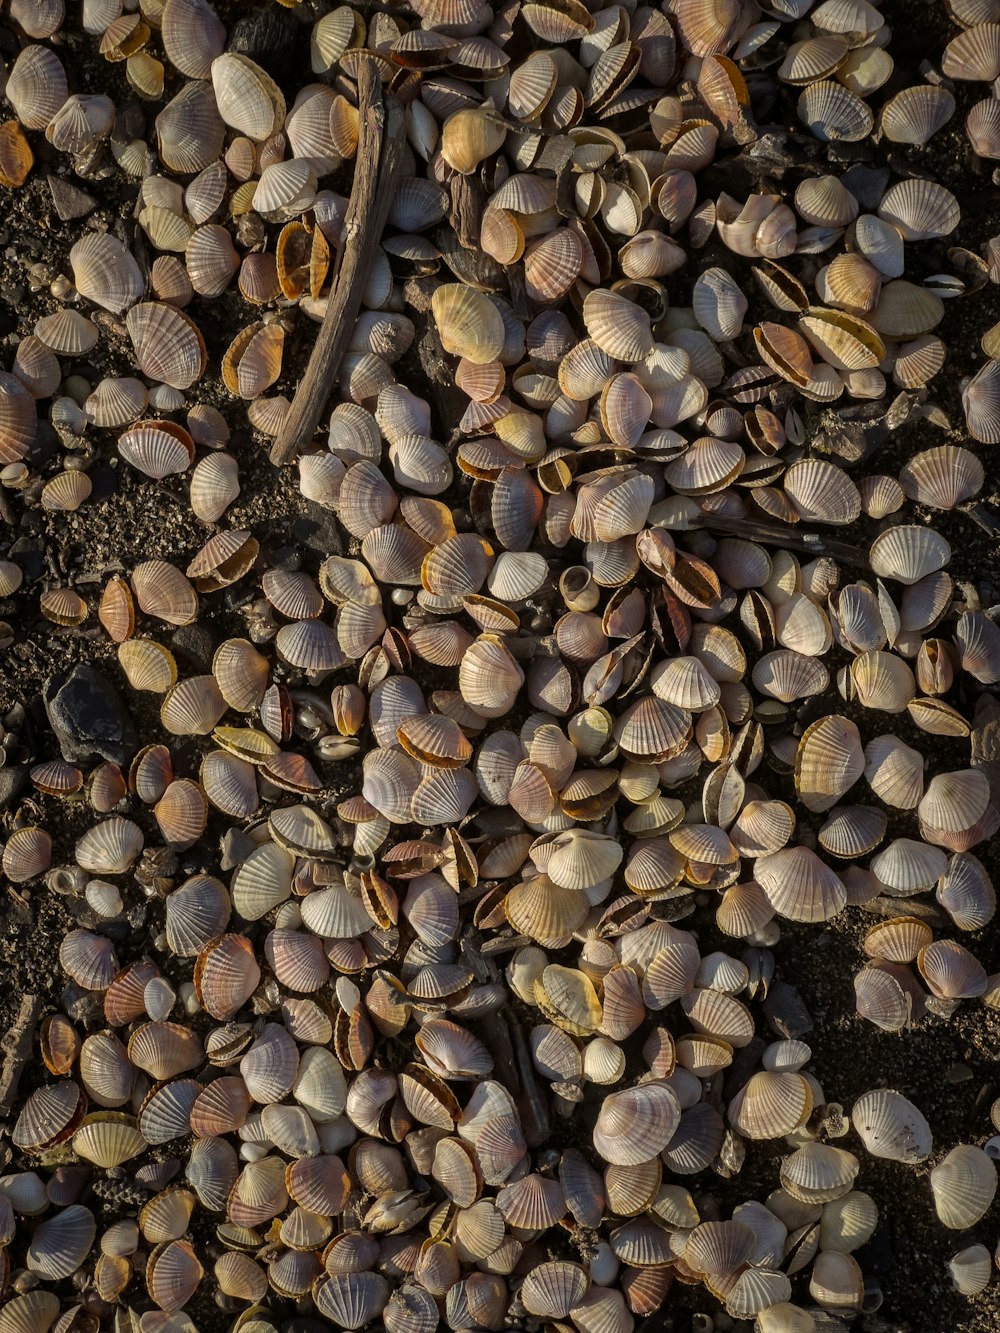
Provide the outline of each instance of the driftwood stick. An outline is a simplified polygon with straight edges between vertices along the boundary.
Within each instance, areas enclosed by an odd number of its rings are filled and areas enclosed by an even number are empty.
[[[794,527],[767,524],[756,520],[718,514],[706,513],[697,517],[697,526],[710,532],[740,537],[766,545],[782,547],[815,556],[828,556],[851,566],[864,569],[870,568],[865,549],[810,531],[801,531]]]
[[[0,1043],[0,1048],[3,1052],[3,1062],[0,1068],[0,1121],[8,1116],[15,1100],[21,1075],[31,1056],[35,1030],[43,1004],[37,995],[25,994],[22,999],[18,1014]]]
[[[316,429],[359,314],[363,288],[390,209],[402,156],[404,120],[402,107],[394,96],[383,99],[374,60],[363,61],[358,78],[359,114],[359,141],[352,189],[327,308],[307,366],[270,454],[271,462],[279,466],[289,461],[298,449],[310,441]]]

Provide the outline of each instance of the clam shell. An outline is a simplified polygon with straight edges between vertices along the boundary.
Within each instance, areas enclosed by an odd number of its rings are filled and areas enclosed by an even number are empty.
[[[824,142],[855,142],[864,138],[870,133],[873,125],[873,116],[866,103],[838,82],[820,81],[809,85],[798,100],[797,109],[799,118],[817,138]]]
[[[66,102],[68,95],[67,77],[62,64],[55,52],[39,44],[29,44],[19,54],[10,70],[6,82],[5,95],[22,125],[28,129],[45,130],[53,118]]]
[[[852,1123],[867,1149],[873,1156],[910,1163],[922,1161],[930,1154],[933,1145],[930,1127],[918,1109],[899,1093],[886,1089],[877,1089],[864,1095],[855,1102],[851,1112]]]
[[[146,302],[132,306],[127,313],[126,322],[139,369],[146,375],[178,389],[187,389],[200,378],[205,368],[206,356],[204,340],[195,323],[174,307],[162,303]]]
[[[938,1217],[944,1226],[955,1229],[964,1229],[976,1225],[982,1218],[992,1202],[997,1189],[997,1176],[995,1163],[982,1149],[971,1145],[961,1144],[951,1150],[943,1160],[930,1172],[930,1184]]]
[[[924,84],[899,91],[883,107],[878,121],[885,137],[894,142],[921,145],[925,144],[949,121],[955,110],[955,99],[946,88]]]
[[[279,88],[262,68],[244,55],[230,53],[217,56],[210,64],[210,74],[219,114],[226,125],[256,142],[264,141],[277,131],[285,120],[286,110],[284,100]]]
[[[143,293],[144,284],[138,265],[130,252],[111,234],[92,234],[76,242],[70,252],[70,263],[73,270],[74,282],[81,295],[112,312],[123,313],[139,300]]]
[[[432,306],[435,321],[445,351],[463,357],[476,364],[482,364],[494,360],[502,350],[505,338],[502,317],[496,306],[483,294],[459,284],[445,284],[435,290]]]
[[[80,1267],[90,1250],[96,1235],[96,1221],[91,1211],[83,1205],[73,1204],[41,1222],[35,1230],[27,1251],[27,1269],[43,1280],[56,1281],[68,1277]]]

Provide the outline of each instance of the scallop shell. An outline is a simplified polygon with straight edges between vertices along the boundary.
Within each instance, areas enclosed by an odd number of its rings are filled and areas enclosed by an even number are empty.
[[[981,1148],[970,1145],[961,1144],[951,1150],[943,1160],[930,1172],[930,1184],[938,1217],[944,1226],[954,1229],[965,1229],[976,1225],[985,1214],[993,1200],[997,1187],[997,1175],[995,1163]]]
[[[853,1124],[869,1152],[874,1156],[910,1163],[922,1161],[930,1154],[933,1144],[929,1125],[916,1107],[899,1093],[884,1089],[879,1089],[865,1094],[855,1103],[851,1113]]]
[[[445,351],[463,357],[476,364],[482,364],[494,360],[502,350],[505,336],[502,317],[496,306],[483,294],[460,284],[444,284],[435,290],[432,306],[435,321]]]
[[[675,1094],[665,1083],[647,1083],[639,1087],[610,1094],[603,1101],[594,1130],[594,1146],[604,1159],[618,1165],[638,1165],[653,1158],[668,1145],[680,1122],[680,1110]]]
[[[808,86],[799,99],[797,109],[798,117],[810,130],[816,138],[824,142],[855,142],[864,138],[870,133],[873,125],[872,113],[864,101],[839,83],[830,81],[819,81]]]
[[[970,27],[956,36],[947,44],[942,55],[941,67],[945,77],[961,81],[970,80],[990,82],[1000,74],[1000,24],[993,22],[984,22]]]
[[[204,371],[206,362],[205,342],[195,323],[175,307],[161,303],[147,302],[132,306],[126,317],[126,324],[134,347],[138,368],[147,376],[178,389],[186,389],[198,380]]]
[[[211,63],[210,73],[219,113],[225,123],[232,129],[256,142],[262,142],[279,130],[285,119],[286,111],[284,100],[279,88],[265,71],[246,56],[230,53],[217,56]]]
[[[890,141],[924,146],[949,120],[955,111],[955,99],[946,88],[929,84],[922,84],[899,91],[883,106],[879,119],[881,131]]]
[[[49,48],[36,44],[29,44],[20,52],[7,77],[5,95],[22,125],[27,129],[45,130],[53,118],[66,102],[68,95],[68,85],[65,70],[57,55]]]
[[[122,313],[138,301],[143,293],[144,284],[138,265],[130,252],[114,237],[107,233],[89,235],[76,242],[70,252],[70,261],[73,271],[75,285],[82,296],[115,313]]]

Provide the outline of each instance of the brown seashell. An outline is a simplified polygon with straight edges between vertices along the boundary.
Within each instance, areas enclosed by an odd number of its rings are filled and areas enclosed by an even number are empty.
[[[8,188],[20,188],[26,180],[34,164],[34,156],[18,122],[13,120],[0,123],[0,184]]]

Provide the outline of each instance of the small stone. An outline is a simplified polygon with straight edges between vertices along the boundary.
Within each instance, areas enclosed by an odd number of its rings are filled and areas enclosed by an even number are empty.
[[[172,636],[170,646],[175,655],[181,657],[198,672],[210,673],[214,651],[214,645],[211,633],[204,625],[196,623],[180,627]]]
[[[854,195],[863,211],[876,213],[889,184],[890,172],[888,168],[875,168],[861,164],[856,164],[841,175],[841,183]]]
[[[229,37],[227,51],[247,56],[267,71],[279,83],[290,75],[294,67],[296,41],[301,37],[300,26],[290,14],[272,4],[252,10],[235,22]]]
[[[60,220],[67,221],[85,216],[97,206],[97,200],[85,191],[58,176],[50,174],[46,177],[54,208]]]
[[[968,1065],[961,1063],[954,1063],[948,1067],[944,1074],[944,1078],[946,1082],[954,1084],[964,1082],[970,1080],[973,1076],[973,1072]]]
[[[63,758],[70,763],[87,763],[97,757],[126,766],[139,743],[133,720],[120,694],[108,678],[87,662],[73,667],[69,674],[50,677],[45,683],[44,698],[49,722],[58,740]]]
[[[6,808],[19,794],[26,784],[28,777],[28,765],[10,764],[0,768],[0,809]]]
[[[781,1037],[788,1039],[796,1039],[813,1029],[813,1023],[805,1004],[798,990],[789,984],[782,981],[776,981],[771,986],[763,1006],[765,1015],[772,1030]]]
[[[309,502],[306,506],[309,515],[295,519],[292,524],[292,535],[294,540],[300,547],[304,546],[324,556],[342,553],[342,540],[334,513]]]

